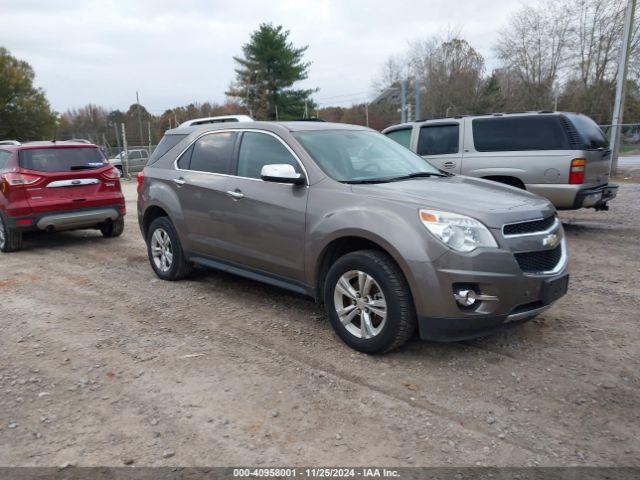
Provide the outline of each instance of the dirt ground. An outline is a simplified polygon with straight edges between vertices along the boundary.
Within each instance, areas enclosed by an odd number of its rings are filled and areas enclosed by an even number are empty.
[[[487,338],[448,345],[416,341],[386,356],[368,356],[351,351],[334,335],[321,309],[309,300],[275,288],[210,270],[178,284],[158,281],[149,267],[135,212],[135,185],[126,184],[129,214],[123,237],[105,240],[95,231],[29,236],[24,251],[0,256],[0,465],[58,466],[63,465],[213,466],[224,465],[286,466],[331,465],[351,466],[544,465],[640,466],[640,184],[624,184],[610,212],[565,212],[561,214],[569,240],[572,280],[569,294],[543,315],[517,329]]]

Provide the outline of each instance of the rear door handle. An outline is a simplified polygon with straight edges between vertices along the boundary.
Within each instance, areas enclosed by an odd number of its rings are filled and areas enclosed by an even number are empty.
[[[173,179],[173,181],[176,185],[181,186],[183,186],[186,182],[182,177],[181,178]]]
[[[237,191],[227,191],[226,194],[231,197],[235,199],[240,199],[244,198],[244,194],[240,191],[236,190]]]

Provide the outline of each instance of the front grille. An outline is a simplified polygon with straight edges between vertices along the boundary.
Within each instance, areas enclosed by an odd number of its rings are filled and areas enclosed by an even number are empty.
[[[510,224],[504,225],[503,229],[503,233],[505,236],[542,232],[548,230],[554,223],[557,217],[553,216],[545,218],[546,219]]]
[[[518,253],[514,254],[517,262],[523,272],[530,273],[539,273],[553,270],[558,264],[562,256],[562,246],[558,245],[554,249],[532,252]]]

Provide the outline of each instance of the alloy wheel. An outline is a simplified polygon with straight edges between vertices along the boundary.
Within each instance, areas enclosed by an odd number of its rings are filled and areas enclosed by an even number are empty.
[[[334,291],[334,304],[339,320],[348,332],[358,338],[369,339],[379,334],[385,326],[387,317],[387,304],[382,290],[373,277],[365,272],[357,270],[352,270],[345,273],[339,278]]]
[[[162,272],[167,272],[171,267],[173,260],[173,249],[169,235],[163,228],[159,228],[154,231],[151,240],[151,251],[153,260],[156,268]]]

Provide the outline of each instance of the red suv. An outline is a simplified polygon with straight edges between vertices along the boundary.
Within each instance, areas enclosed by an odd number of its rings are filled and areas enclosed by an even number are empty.
[[[96,145],[78,141],[38,142],[18,143],[20,142],[0,142],[0,251],[5,252],[15,251],[21,248],[23,232],[39,230],[54,231],[96,228],[106,237],[115,237],[122,234],[124,227],[125,201],[121,189],[119,171],[110,164]]]

